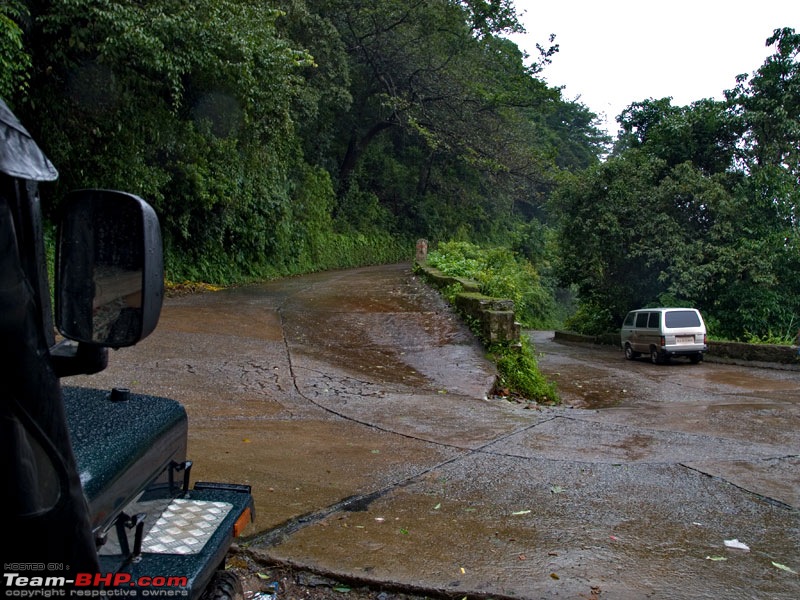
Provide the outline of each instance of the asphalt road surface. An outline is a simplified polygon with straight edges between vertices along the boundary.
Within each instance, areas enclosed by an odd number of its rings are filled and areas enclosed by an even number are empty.
[[[618,349],[553,342],[552,332],[531,332],[542,370],[558,383],[564,404],[552,408],[486,396],[495,375],[480,346],[438,295],[413,276],[406,264],[316,274],[242,288],[167,299],[157,332],[136,347],[113,353],[109,369],[94,377],[71,378],[67,385],[126,386],[138,392],[169,396],[184,402],[190,417],[190,453],[196,479],[251,483],[258,517],[241,546],[248,565],[289,564],[354,584],[431,596],[512,598],[800,599],[800,434],[799,373],[712,363],[655,365],[626,361]]]

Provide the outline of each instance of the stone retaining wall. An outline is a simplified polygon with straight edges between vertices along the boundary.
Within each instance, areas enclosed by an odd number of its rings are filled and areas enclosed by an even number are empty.
[[[706,357],[713,360],[715,358],[753,362],[774,363],[788,365],[795,365],[800,364],[797,346],[792,346],[768,344],[750,344],[738,342],[730,342],[708,341],[709,350]],[[559,340],[620,346],[620,338],[618,334],[608,334],[600,336],[588,336],[566,331],[555,331],[555,338]]]
[[[507,343],[516,344],[520,343],[521,327],[515,318],[514,305],[513,300],[494,298],[481,294],[479,290],[479,284],[473,280],[446,275],[440,271],[421,262],[418,254],[418,260],[415,264],[415,270],[425,278],[428,283],[439,289],[443,289],[452,285],[460,285],[463,291],[456,295],[455,302],[456,309],[467,318],[478,323],[481,336],[486,344],[499,343]]]

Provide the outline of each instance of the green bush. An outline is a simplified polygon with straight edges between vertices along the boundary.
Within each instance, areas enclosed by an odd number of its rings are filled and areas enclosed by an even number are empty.
[[[559,397],[555,385],[547,380],[540,372],[530,342],[523,338],[521,348],[510,347],[506,344],[494,345],[489,348],[490,357],[494,360],[498,369],[498,378],[496,386],[497,392],[514,397],[520,397],[542,403],[559,403]]]
[[[575,312],[569,317],[565,319],[564,326],[567,330],[586,335],[598,335],[606,333],[614,329],[614,324],[613,317],[610,310],[606,307],[600,307],[591,303],[581,302]]]
[[[506,247],[497,247],[486,249],[468,242],[453,241],[439,244],[438,248],[428,254],[428,264],[451,276],[469,278],[479,283],[481,293],[493,297],[510,299],[514,302],[516,317],[525,328],[546,328],[553,325],[555,313],[555,304],[552,290],[545,286],[535,266]]]

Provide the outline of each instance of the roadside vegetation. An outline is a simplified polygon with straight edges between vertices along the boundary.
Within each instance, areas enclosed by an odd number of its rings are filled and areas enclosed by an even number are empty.
[[[428,253],[427,263],[450,276],[468,278],[480,284],[480,292],[488,296],[513,300],[517,319],[526,329],[547,329],[558,325],[553,284],[548,272],[549,268],[546,263],[537,266],[508,247],[482,247],[469,242],[450,241],[442,243]]]
[[[764,32],[766,58],[762,65],[744,65],[722,100],[701,99],[686,106],[674,106],[670,98],[635,99],[617,118],[620,133],[613,141],[600,128],[595,114],[577,100],[566,98],[542,76],[559,51],[555,37],[541,41],[530,57],[506,37],[521,28],[513,0],[376,0],[354,3],[343,0],[154,0],[146,3],[117,0],[74,0],[48,3],[12,0],[0,4],[0,92],[61,172],[58,182],[41,186],[45,217],[54,219],[66,191],[89,187],[123,189],[140,195],[154,206],[162,224],[169,281],[179,286],[226,285],[327,269],[410,260],[416,239],[424,238],[446,255],[458,248],[464,262],[480,261],[474,276],[488,293],[514,298],[525,327],[551,327],[563,323],[584,334],[615,330],[629,309],[660,304],[691,305],[703,311],[712,336],[736,340],[792,341],[800,321],[800,65],[800,34],[788,28]]]
[[[481,293],[493,297],[513,300],[516,318],[524,328],[547,328],[555,325],[556,308],[549,278],[541,276],[537,267],[525,258],[504,247],[483,248],[471,243],[454,241],[441,244],[428,253],[427,264],[447,275],[473,280],[479,283]],[[504,343],[489,344],[484,340],[489,356],[497,364],[498,376],[495,391],[498,395],[515,399],[524,399],[547,403],[557,403],[559,399],[555,385],[548,381],[539,371],[535,356],[535,350],[524,334],[519,345]],[[444,295],[452,304],[456,295],[462,291],[458,284],[445,289]],[[480,338],[479,328],[472,327],[476,334]],[[548,269],[546,263],[539,266]]]
[[[535,356],[535,349],[524,334],[521,339],[521,347],[513,347],[507,344],[495,344],[489,347],[489,357],[497,364],[498,376],[494,391],[498,395],[514,401],[520,401],[524,402],[533,401],[543,404],[558,404],[560,400],[556,385],[545,377],[539,369]]]

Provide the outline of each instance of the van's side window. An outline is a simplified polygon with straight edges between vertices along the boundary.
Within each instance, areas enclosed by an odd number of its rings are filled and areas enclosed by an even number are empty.
[[[627,315],[625,320],[623,324],[623,326],[627,327],[631,327],[634,325],[636,314],[632,312]]]
[[[652,312],[649,317],[648,328],[660,328],[660,318],[661,312]]]
[[[646,313],[638,313],[636,319],[636,328],[642,328],[647,327],[648,315],[650,314],[645,312]]]

